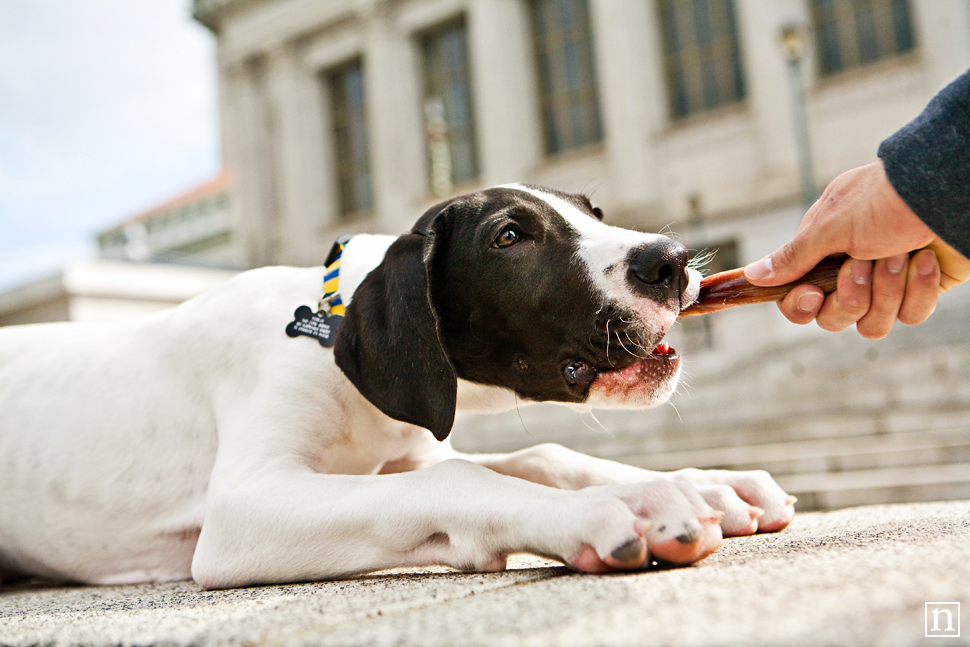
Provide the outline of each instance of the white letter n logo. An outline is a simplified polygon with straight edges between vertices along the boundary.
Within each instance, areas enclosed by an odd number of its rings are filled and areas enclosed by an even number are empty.
[[[942,630],[939,627],[939,614],[945,613],[947,618],[947,628],[943,631],[954,631],[952,612],[949,608],[936,608],[932,610],[933,616],[933,627],[931,631],[937,632]]]
[[[926,602],[925,607],[925,637],[960,637],[960,602]]]

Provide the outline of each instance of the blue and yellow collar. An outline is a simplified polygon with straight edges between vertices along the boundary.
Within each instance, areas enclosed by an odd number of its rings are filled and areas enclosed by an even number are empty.
[[[326,266],[323,283],[323,293],[318,304],[318,312],[325,312],[330,315],[345,316],[345,307],[339,292],[339,277],[342,254],[352,236],[341,236],[334,244],[325,262]]]

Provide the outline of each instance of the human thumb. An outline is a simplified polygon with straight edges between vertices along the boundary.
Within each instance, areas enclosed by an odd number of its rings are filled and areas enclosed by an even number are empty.
[[[936,254],[941,270],[941,280],[940,289],[941,293],[970,280],[970,260],[939,238],[937,238],[925,248],[931,250]]]
[[[756,285],[767,286],[776,286],[792,282],[801,277],[818,264],[821,260],[834,251],[810,246],[806,242],[804,233],[800,232],[789,242],[771,254],[758,261],[747,265],[744,269],[745,278],[750,282]]]

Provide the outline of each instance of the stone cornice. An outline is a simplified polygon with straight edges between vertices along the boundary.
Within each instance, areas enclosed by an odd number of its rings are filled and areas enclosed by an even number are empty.
[[[229,12],[239,8],[260,2],[262,0],[193,0],[193,17],[216,35],[219,31],[219,23],[222,17]]]

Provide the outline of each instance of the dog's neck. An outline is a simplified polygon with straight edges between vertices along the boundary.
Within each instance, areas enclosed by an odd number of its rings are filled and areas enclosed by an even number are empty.
[[[363,234],[352,237],[346,246],[341,257],[339,291],[344,304],[349,305],[355,292],[367,275],[381,263],[388,249],[398,237],[386,235]],[[459,411],[472,412],[501,412],[524,406],[532,402],[516,397],[514,392],[506,388],[475,383],[459,379],[458,388],[457,407]]]
[[[349,305],[355,292],[367,275],[381,263],[388,249],[398,237],[387,235],[361,234],[355,236],[348,241],[341,257],[340,266],[339,293],[344,304]]]

